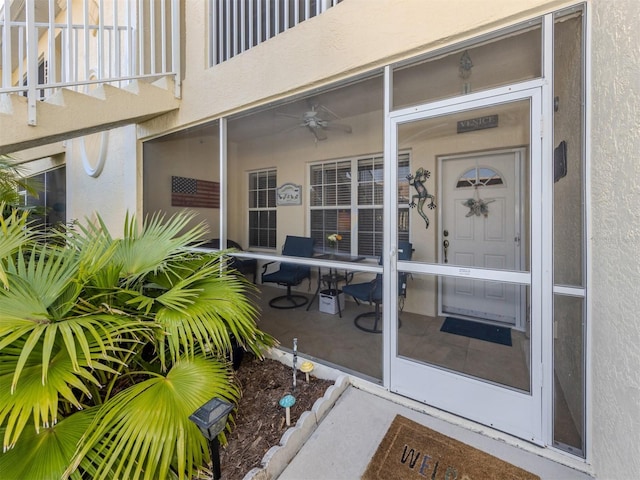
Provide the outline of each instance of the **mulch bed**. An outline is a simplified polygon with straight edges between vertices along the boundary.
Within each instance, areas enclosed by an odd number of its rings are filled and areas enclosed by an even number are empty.
[[[260,467],[263,456],[272,446],[278,445],[281,437],[288,428],[285,422],[285,413],[278,403],[283,396],[291,392],[297,400],[291,411],[291,426],[293,426],[304,412],[310,410],[317,399],[322,397],[329,386],[333,385],[333,381],[319,379],[312,376],[307,384],[304,373],[298,372],[296,379],[296,391],[292,392],[293,382],[293,372],[291,367],[270,359],[258,360],[251,355],[245,354],[240,368],[235,372],[237,381],[242,391],[242,396],[239,401],[238,408],[234,413],[235,425],[231,434],[227,434],[228,445],[220,450],[222,479],[227,480],[240,480],[253,468]],[[298,368],[303,360],[299,358]]]

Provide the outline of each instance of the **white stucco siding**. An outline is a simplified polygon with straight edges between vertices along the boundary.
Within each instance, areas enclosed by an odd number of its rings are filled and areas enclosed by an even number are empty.
[[[126,212],[137,213],[137,187],[136,132],[135,126],[128,126],[109,131],[109,141],[104,168],[101,174],[96,179],[86,174],[83,164],[79,139],[68,140],[67,155],[67,220],[95,221],[96,212],[100,215],[113,235],[121,236]],[[92,154],[92,149],[89,149],[90,162],[95,165],[95,158]]]
[[[592,30],[591,149],[592,269],[591,273],[592,299],[591,331],[592,335],[591,383],[593,464],[600,477],[612,479],[640,478],[640,321],[637,316],[640,309],[640,117],[640,64],[638,34],[640,30],[640,3],[635,0],[617,0],[592,2]]]

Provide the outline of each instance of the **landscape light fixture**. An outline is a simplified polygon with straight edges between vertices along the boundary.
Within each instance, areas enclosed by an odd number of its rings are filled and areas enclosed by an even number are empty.
[[[188,418],[198,426],[202,434],[208,441],[213,467],[213,480],[219,480],[221,477],[221,473],[218,436],[224,429],[227,422],[227,417],[234,407],[232,404],[218,398],[214,398],[205,403]]]

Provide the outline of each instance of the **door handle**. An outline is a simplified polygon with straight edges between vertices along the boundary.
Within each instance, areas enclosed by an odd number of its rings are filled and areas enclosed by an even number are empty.
[[[445,239],[443,242],[444,261],[444,263],[448,263],[447,252],[447,250],[449,246],[449,241]]]

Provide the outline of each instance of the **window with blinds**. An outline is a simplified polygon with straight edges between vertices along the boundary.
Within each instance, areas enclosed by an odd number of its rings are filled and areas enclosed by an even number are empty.
[[[252,247],[276,249],[277,220],[276,199],[277,172],[275,169],[258,171],[249,173],[249,246]]]
[[[384,220],[383,216],[384,168],[382,155],[378,155],[311,164],[310,169],[310,235],[316,240],[316,245],[327,250],[336,250],[341,253],[361,255],[369,257],[379,257],[382,251]],[[398,185],[398,201],[401,206],[398,210],[398,240],[409,240],[408,199],[409,186],[406,178],[410,171],[410,155],[406,153],[399,156]],[[336,245],[329,242],[328,237],[335,233],[343,237]]]

